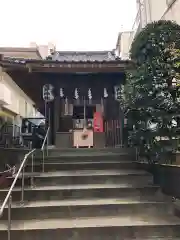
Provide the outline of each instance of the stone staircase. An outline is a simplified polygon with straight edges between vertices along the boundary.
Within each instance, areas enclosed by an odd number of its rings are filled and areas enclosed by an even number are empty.
[[[173,203],[165,196],[161,192],[158,186],[152,185],[152,176],[145,172],[138,170],[134,158],[133,152],[117,149],[112,150],[108,149],[101,150],[87,149],[72,150],[51,150],[48,158],[45,159],[45,172],[42,174],[42,162],[41,155],[37,154],[35,164],[34,183],[34,188],[30,187],[31,166],[27,164],[25,176],[25,201],[23,207],[18,203],[21,195],[21,179],[17,180],[17,185],[13,192],[12,219],[12,225],[11,240],[83,240],[129,240],[136,239],[141,240],[164,239],[168,240],[173,239],[180,239],[180,219],[174,215],[174,210]],[[0,221],[0,240],[7,240],[7,207]],[[0,200],[4,200],[8,190],[6,189],[0,189]]]

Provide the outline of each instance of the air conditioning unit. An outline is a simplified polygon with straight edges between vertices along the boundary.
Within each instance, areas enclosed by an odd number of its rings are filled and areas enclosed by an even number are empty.
[[[4,83],[0,83],[0,105],[10,105],[12,104],[11,95],[11,91]]]

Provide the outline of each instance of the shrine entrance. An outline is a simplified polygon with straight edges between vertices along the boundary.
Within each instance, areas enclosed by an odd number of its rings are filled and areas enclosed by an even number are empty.
[[[120,103],[118,102],[117,95],[120,94],[121,86],[120,84],[116,86],[114,81],[107,82],[102,74],[83,74],[79,75],[71,75],[72,81],[71,85],[66,81],[62,82],[57,89],[59,89],[59,96],[55,96],[56,107],[54,108],[60,110],[55,112],[57,120],[55,124],[56,134],[56,146],[59,148],[75,147],[76,148],[95,148],[114,147],[122,145],[122,129],[123,116],[121,113]],[[94,81],[98,76],[99,82]]]
[[[74,105],[73,108],[73,118],[72,116],[73,122],[73,147],[86,147],[90,148],[93,147],[93,137],[94,115],[96,111],[96,107],[97,106],[88,104],[88,102],[84,100],[84,105]]]

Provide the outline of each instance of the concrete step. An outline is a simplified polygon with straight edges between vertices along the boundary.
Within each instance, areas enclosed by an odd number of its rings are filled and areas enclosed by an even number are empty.
[[[155,201],[141,200],[137,198],[125,198],[127,199],[119,198],[109,199],[94,199],[78,200],[78,199],[66,201],[42,201],[26,202],[23,206],[18,203],[12,205],[12,212],[11,210],[13,220],[20,220],[43,219],[47,219],[60,218],[58,219],[66,218],[64,219],[71,218],[93,217],[114,216],[136,216],[141,215],[142,218],[150,214],[151,215],[163,216],[164,213],[173,214],[173,206],[165,202],[160,201],[158,202]],[[6,207],[3,215],[1,219],[7,220],[8,216],[8,212]]]
[[[30,186],[31,180],[31,176],[33,176],[34,180],[34,185],[37,186],[45,186],[43,185],[50,186],[62,185],[89,184],[106,184],[104,183],[113,184],[118,184],[116,183],[125,184],[125,183],[132,184],[134,183],[139,184],[152,184],[153,182],[153,177],[147,173],[143,171],[133,170],[82,170],[80,171],[64,171],[54,172],[36,173],[30,174],[32,173],[25,173],[25,184],[26,186]],[[21,179],[22,175],[20,175],[18,180],[16,186],[21,186]],[[14,179],[10,178],[8,179],[12,179],[11,181]]]
[[[60,200],[77,199],[101,198],[105,198],[134,197],[138,197],[141,199],[149,197],[150,201],[152,197],[157,196],[160,198],[162,197],[160,193],[159,188],[156,186],[147,185],[147,186],[143,185],[127,184],[88,184],[84,185],[82,184],[80,185],[73,185],[51,186],[46,186],[30,188],[25,188],[25,192],[24,194],[25,200],[32,201]],[[15,187],[12,196],[14,201],[19,201],[21,198],[21,188]],[[0,199],[4,199],[7,193],[8,189],[0,189]]]
[[[131,155],[135,154],[135,149],[131,148],[122,148],[118,147],[114,148],[110,148],[106,147],[108,148],[63,148],[65,149],[56,148],[48,149],[48,152],[49,156],[69,155],[76,155],[80,156],[81,155],[86,155],[99,154],[115,154],[115,153],[124,155],[126,154]],[[42,151],[41,150],[37,150],[36,153],[36,155],[41,155]]]
[[[86,154],[74,155],[74,153],[70,153],[64,154],[62,153],[57,156],[50,156],[52,155],[45,156],[45,162],[72,162],[81,161],[85,162],[98,161],[113,161],[111,160],[118,161],[130,161],[135,160],[134,155],[130,154],[109,153],[96,153]],[[36,162],[41,162],[42,160],[42,153],[39,155],[35,156]]]
[[[161,193],[159,187],[151,185],[152,181],[152,176],[142,171],[138,171],[136,162],[132,161],[135,157],[125,151],[121,149],[107,149],[100,151],[89,149],[85,149],[61,150],[57,149],[49,151],[51,155],[45,159],[45,172],[42,174],[42,155],[36,154],[34,172],[34,187],[30,188],[31,166],[31,158],[26,167],[25,180],[24,205],[20,205],[21,193],[21,188],[19,187],[21,183],[21,175],[12,195],[13,200],[12,209],[12,225],[11,240],[47,240],[51,239],[56,240],[128,240],[136,239],[140,240],[167,239],[180,239],[180,218],[173,216],[174,210],[174,205],[166,202],[167,198]],[[6,207],[3,215],[0,221],[0,239],[7,240],[7,218],[8,212]],[[0,200],[3,201],[9,189],[0,189]]]
[[[79,161],[77,162],[73,162],[55,163],[46,163],[45,166],[45,171],[53,171],[72,170],[103,170],[122,169],[135,169],[137,165],[136,162],[124,161],[109,161],[101,162],[97,161],[89,162],[83,162]],[[37,172],[41,172],[42,170],[42,164],[38,163],[35,163],[34,166],[34,171]],[[29,161],[29,165],[26,166],[25,169],[26,172],[31,172],[31,166]]]
[[[39,219],[35,219],[23,221],[24,220],[16,221],[12,221],[12,225],[11,240],[33,240],[31,239],[46,240],[50,239],[57,240],[71,240],[90,240],[94,239],[107,240],[116,240],[151,239],[155,238],[158,239],[163,237],[168,240],[174,237],[180,237],[180,222],[179,218],[174,217],[166,215],[160,217],[148,215],[149,216],[135,216],[129,217],[120,216],[98,217],[87,218],[69,219],[61,219],[57,218],[53,219],[45,219],[43,220]],[[0,238],[3,240],[7,240],[7,221],[0,221]]]

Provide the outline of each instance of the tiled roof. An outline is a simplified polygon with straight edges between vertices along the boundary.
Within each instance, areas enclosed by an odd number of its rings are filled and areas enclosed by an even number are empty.
[[[56,52],[55,52],[50,56],[47,58],[50,60],[62,62],[106,62],[120,60],[115,54],[114,51],[89,51],[85,52],[77,51],[79,52],[69,51],[58,51]]]

